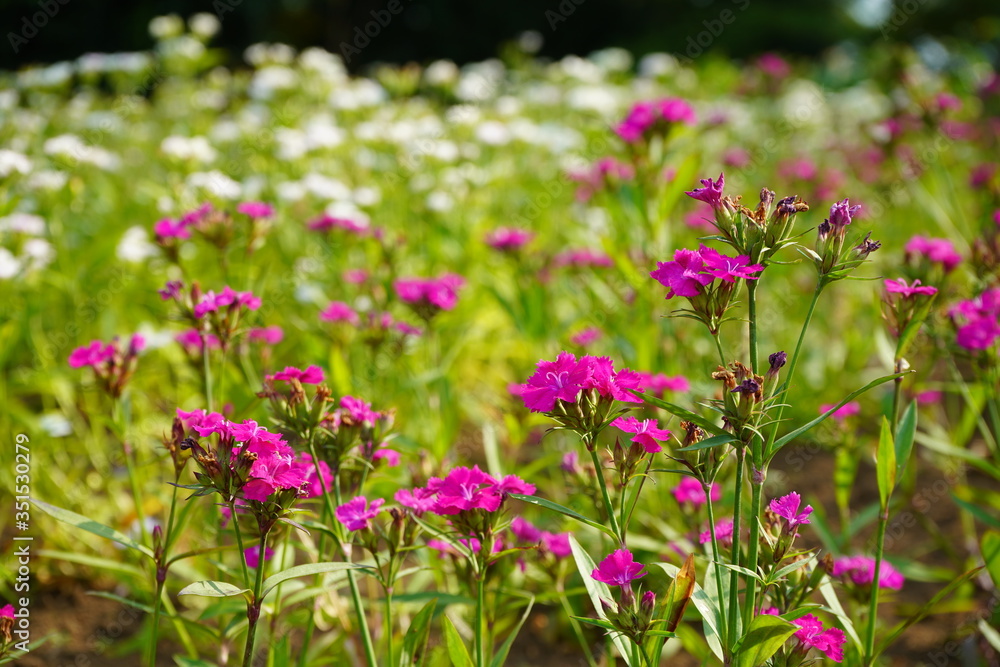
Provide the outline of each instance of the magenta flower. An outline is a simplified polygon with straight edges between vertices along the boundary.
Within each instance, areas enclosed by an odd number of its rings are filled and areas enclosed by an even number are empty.
[[[399,465],[401,456],[399,452],[390,448],[385,447],[381,447],[373,453],[372,458],[373,462],[383,460],[388,467],[395,467]]]
[[[850,417],[860,414],[860,404],[856,401],[850,401],[834,412],[831,416],[836,420],[841,422]],[[834,408],[836,404],[821,404],[819,408],[819,414],[823,414]]]
[[[704,187],[685,192],[685,194],[693,198],[708,204],[717,211],[724,207],[722,200],[724,184],[724,174],[721,172],[719,177],[715,182],[711,178],[703,179],[700,181]]]
[[[824,631],[822,624],[814,615],[808,614],[792,622],[801,628],[793,635],[798,640],[803,651],[807,651],[811,648],[816,648],[828,658],[838,663],[843,662],[843,647],[846,642],[846,635],[837,628],[831,628]]]
[[[673,489],[672,493],[679,504],[689,503],[696,509],[707,503],[707,499],[702,483],[692,477],[684,476],[678,485]],[[710,488],[711,500],[714,502],[721,500],[721,487],[716,483],[712,483]]]
[[[455,274],[446,274],[438,278],[425,279],[421,278],[408,278],[400,279],[394,282],[394,288],[400,300],[415,307],[418,311],[429,315],[441,310],[452,310],[457,302],[458,290],[464,286],[465,282],[464,278]]]
[[[249,340],[256,342],[261,342],[267,345],[274,345],[283,341],[283,331],[281,327],[276,325],[260,328],[253,328],[249,330],[248,335]]]
[[[503,498],[497,487],[496,479],[474,466],[473,468],[459,467],[452,469],[445,478],[430,478],[427,488],[437,492],[437,499],[432,511],[440,515],[452,515],[460,512],[481,509],[490,512],[497,511]]]
[[[73,368],[80,368],[88,366],[97,368],[113,358],[115,354],[115,349],[113,345],[104,343],[98,340],[94,340],[87,346],[76,348],[71,354],[68,359],[69,365]]]
[[[250,479],[243,488],[243,495],[246,500],[263,502],[276,491],[283,489],[299,489],[305,483],[307,474],[306,467],[299,462],[294,460],[290,452],[286,450],[281,453],[266,454],[257,458],[253,463],[250,470]]]
[[[542,360],[538,362],[536,372],[528,378],[527,383],[520,386],[518,392],[527,407],[534,412],[552,412],[557,400],[574,402],[591,372],[588,366],[577,361],[575,355],[562,351],[554,362]]]
[[[181,281],[168,281],[163,289],[157,291],[162,300],[180,299],[181,291],[183,284]]]
[[[607,254],[587,249],[580,249],[576,250],[569,250],[555,256],[553,260],[553,264],[558,267],[566,266],[581,267],[603,267],[608,268],[614,266],[614,262]]]
[[[244,550],[244,556],[248,567],[256,569],[260,563],[260,545],[255,545]],[[265,562],[270,560],[274,556],[274,551],[270,548],[265,546],[264,559]]]
[[[195,317],[199,319],[211,312],[216,312],[223,308],[232,309],[243,307],[252,311],[260,308],[262,302],[260,298],[255,296],[250,292],[236,292],[226,285],[222,291],[217,294],[213,291],[206,292],[194,307],[193,313]]]
[[[582,471],[578,464],[579,456],[576,451],[569,451],[563,455],[560,465],[560,469],[565,472],[571,474],[578,474]]]
[[[495,249],[503,251],[516,251],[531,241],[535,237],[534,233],[527,230],[507,227],[501,227],[494,230],[487,235],[485,240],[487,244]]]
[[[0,608],[0,618],[14,619],[15,610],[12,604],[7,604]]]
[[[572,552],[569,540],[570,533],[566,532],[562,533],[557,533],[543,532],[541,538],[542,546],[558,558],[565,558],[570,556]]]
[[[183,240],[191,238],[191,233],[187,226],[181,221],[175,221],[171,219],[162,219],[154,224],[153,231],[156,236],[158,241],[162,242],[167,239],[174,238]]]
[[[761,272],[764,268],[763,264],[749,264],[749,256],[745,255],[734,257],[729,257],[721,254],[717,251],[702,245],[699,249],[699,253],[704,262],[704,271],[714,277],[733,283],[738,277],[749,280],[759,278],[750,274]]]
[[[790,533],[799,525],[810,524],[808,517],[814,509],[807,505],[800,513],[801,498],[797,492],[792,492],[782,497],[771,500],[769,507],[773,513],[786,520]]]
[[[1000,288],[986,289],[981,295],[974,299],[960,302],[950,309],[949,314],[957,328],[956,342],[960,346],[970,350],[985,350],[992,346],[1000,336],[1000,292]]]
[[[713,276],[704,271],[705,263],[699,252],[686,249],[678,249],[674,254],[674,260],[670,262],[657,262],[657,269],[650,273],[651,277],[670,289],[665,298],[669,299],[675,296],[696,297],[704,292],[703,288],[713,281]]]
[[[668,376],[662,373],[654,374],[643,372],[638,372],[641,378],[640,383],[645,389],[645,391],[653,395],[662,396],[667,392],[686,392],[690,390],[690,383],[687,378],[681,375],[673,376]]]
[[[284,370],[274,374],[266,376],[266,379],[272,381],[289,381],[293,379],[297,380],[302,384],[321,384],[324,380],[324,374],[321,368],[315,365],[310,365],[307,369],[303,370],[293,367],[286,367]]]
[[[324,310],[320,312],[319,317],[320,321],[335,322],[345,322],[352,325],[357,325],[360,319],[356,311],[344,302],[337,301],[333,301]]]
[[[615,129],[616,134],[628,143],[635,143],[642,139],[648,132],[661,128],[666,129],[671,124],[680,123],[691,125],[696,121],[694,110],[686,101],[676,98],[666,98],[654,101],[645,101],[635,104],[628,113],[625,119]]]
[[[422,513],[432,511],[436,502],[434,497],[436,493],[430,489],[417,487],[412,490],[406,489],[399,489],[394,495],[394,499],[403,506],[408,507]]]
[[[911,238],[907,243],[904,249],[907,257],[922,256],[932,263],[940,264],[946,272],[952,271],[962,260],[962,256],[955,250],[954,246],[949,240],[941,238],[928,238],[918,235]]]
[[[376,517],[385,501],[381,499],[374,499],[369,505],[367,499],[363,496],[358,496],[337,507],[335,513],[337,520],[346,527],[348,531],[366,530],[370,525],[370,521]]]
[[[724,519],[716,522],[715,526],[716,538],[721,546],[731,546],[733,538],[733,529],[734,527],[732,519]],[[710,543],[712,538],[711,530],[706,530],[699,534],[699,543],[702,544]]]
[[[613,367],[613,360],[609,357],[596,357],[586,356],[581,358],[581,364],[588,364],[591,368],[590,376],[584,380],[583,385],[585,389],[594,388],[605,398],[626,402],[641,402],[641,398],[637,397],[634,392],[642,393],[641,376],[634,371],[624,368],[616,372]]]
[[[306,477],[302,495],[303,498],[312,498],[322,496],[324,487],[327,491],[333,488],[333,476],[326,462],[322,461],[314,462],[310,453],[304,452],[300,454],[300,460],[306,467]],[[317,473],[317,462],[319,471]]]
[[[957,328],[956,342],[959,346],[971,350],[984,350],[990,348],[1000,336],[1000,323],[993,319],[981,318]]]
[[[870,586],[874,579],[874,572],[875,558],[863,556],[851,556],[834,560],[833,576],[841,578],[859,586]],[[900,590],[904,584],[905,578],[891,564],[884,560],[880,563],[879,580],[879,588],[885,589]]]
[[[861,205],[850,206],[849,199],[845,199],[832,205],[830,211],[829,223],[834,230],[846,228],[852,221],[852,216],[856,215],[861,209]]]
[[[607,556],[591,574],[593,579],[611,586],[630,586],[632,581],[644,576],[643,565],[634,561],[632,553],[626,549],[619,549]]]
[[[308,228],[315,231],[326,231],[332,229],[341,229],[359,235],[367,233],[369,229],[369,225],[366,221],[332,216],[324,213],[323,215],[307,224]]]
[[[536,544],[540,542],[542,538],[542,531],[526,520],[521,517],[515,517],[510,524],[510,530],[519,541],[527,543]]]
[[[213,206],[209,203],[205,203],[198,208],[184,214],[179,222],[186,227],[196,227],[214,211]]]
[[[274,214],[274,208],[269,204],[262,202],[243,202],[236,207],[237,212],[244,214],[253,219],[268,218]]]
[[[207,344],[209,349],[221,349],[221,342],[218,337],[210,333],[203,333],[196,329],[192,328],[183,331],[175,335],[175,340],[190,354],[200,353]]]
[[[368,280],[370,274],[364,269],[348,269],[343,272],[342,276],[345,282],[356,285],[361,284]]]
[[[919,279],[914,280],[912,285],[908,285],[905,279],[900,279],[896,280],[890,279],[885,279],[884,284],[886,291],[890,293],[897,293],[902,294],[906,299],[915,295],[925,295],[932,296],[938,292],[937,288],[932,286],[921,286]]]
[[[603,332],[598,327],[586,327],[572,336],[570,342],[575,345],[582,347],[585,347],[598,340],[603,336]]]
[[[613,421],[611,425],[616,427],[625,432],[635,434],[631,439],[631,441],[642,445],[647,453],[656,453],[663,450],[659,443],[669,440],[670,431],[658,428],[657,423],[655,419],[640,420],[633,416],[619,418]]]

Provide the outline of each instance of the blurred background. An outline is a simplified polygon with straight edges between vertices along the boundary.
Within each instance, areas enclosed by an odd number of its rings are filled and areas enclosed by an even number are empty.
[[[541,56],[556,58],[614,46],[623,47],[638,55],[657,51],[695,58],[708,48],[735,57],[770,51],[809,56],[835,45],[854,44],[861,46],[882,40],[925,42],[959,40],[985,48],[994,63],[1000,50],[1000,2],[993,0],[816,0],[795,3],[778,0],[510,0],[488,4],[458,0],[182,0],[123,3],[116,0],[2,0],[0,10],[5,45],[0,50],[0,69],[16,69],[25,65],[74,59],[84,53],[147,50],[154,44],[147,28],[152,17],[172,13],[185,17],[202,11],[216,14],[223,26],[213,45],[226,50],[232,66],[246,46],[258,42],[283,42],[295,47],[320,46],[332,52],[349,55],[349,68],[355,72],[374,62],[423,62],[446,57],[460,64],[500,55],[507,44],[529,30]],[[738,30],[723,29],[739,15]],[[379,37],[366,43],[365,29]]]

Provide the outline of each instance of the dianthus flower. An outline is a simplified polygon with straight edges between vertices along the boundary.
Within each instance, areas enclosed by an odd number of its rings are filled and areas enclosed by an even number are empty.
[[[293,367],[286,367],[284,370],[274,374],[266,376],[266,379],[272,381],[289,381],[293,379],[297,380],[302,384],[319,384],[323,382],[324,376],[322,369],[314,365],[310,365],[307,369],[303,370]]]
[[[640,420],[633,416],[619,418],[612,422],[612,425],[627,433],[635,434],[630,441],[641,444],[647,453],[656,453],[663,450],[659,443],[667,441],[671,431],[659,428],[655,419]]]
[[[497,250],[512,252],[518,250],[531,241],[535,236],[533,232],[517,228],[501,227],[494,230],[487,235],[485,240],[488,245]]]
[[[814,508],[807,505],[800,513],[801,498],[798,493],[792,492],[782,497],[773,499],[769,506],[771,512],[786,520],[789,530],[794,530],[797,526],[811,523],[808,518]]]
[[[632,553],[626,549],[619,549],[607,556],[591,574],[592,578],[610,586],[630,586],[631,582],[645,575],[642,564],[635,562]]]
[[[834,412],[831,416],[837,421],[843,421],[848,418],[860,414],[861,409],[860,404],[856,401],[850,401]],[[836,404],[820,404],[818,412],[823,414],[834,408]]]
[[[459,291],[465,284],[464,278],[455,274],[447,274],[437,278],[426,279],[420,278],[406,278],[395,281],[394,288],[400,300],[412,306],[418,314],[427,319],[441,310],[452,310],[456,305]]]
[[[863,556],[852,556],[835,559],[832,575],[843,579],[859,586],[870,586],[874,579],[874,572],[875,558]],[[905,580],[902,574],[897,571],[891,564],[884,560],[880,563],[879,580],[879,588],[897,590],[901,589]]]
[[[370,525],[370,521],[376,517],[385,501],[381,499],[375,499],[369,504],[365,496],[358,496],[337,507],[335,513],[337,520],[346,527],[348,531],[366,530]]]
[[[369,229],[369,224],[365,221],[348,218],[332,216],[328,214],[324,214],[308,223],[308,228],[315,231],[326,231],[332,229],[341,229],[359,235],[366,233]]]
[[[822,622],[810,613],[792,622],[801,629],[795,632],[794,637],[800,642],[800,649],[804,652],[811,648],[815,648],[827,657],[835,662],[843,662],[843,647],[846,642],[846,635],[837,628],[823,629]]]
[[[274,213],[274,208],[269,204],[262,202],[242,202],[236,208],[237,212],[241,213],[255,219],[262,218],[270,218]]]
[[[660,100],[639,102],[632,107],[625,118],[615,129],[616,134],[628,143],[636,143],[649,133],[661,128],[667,129],[671,124],[681,123],[689,125],[694,124],[696,120],[694,110],[686,101],[676,98],[665,98]]]
[[[345,322],[352,325],[356,325],[360,322],[359,314],[347,304],[339,301],[333,301],[324,310],[320,312],[319,317],[320,321],[335,322]]]
[[[884,285],[887,292],[902,294],[906,299],[915,295],[933,295],[938,292],[937,288],[932,286],[924,286],[919,279],[914,280],[912,285],[908,285],[905,279],[884,279]]]
[[[707,498],[702,483],[692,477],[684,476],[672,492],[678,503],[682,505],[688,503],[696,509],[701,506],[707,503]],[[710,488],[711,500],[714,502],[721,500],[721,487],[716,483],[712,483]]]
[[[941,238],[928,238],[918,235],[911,238],[904,248],[907,260],[913,257],[923,257],[932,263],[940,264],[946,272],[952,271],[962,260],[962,256],[955,250],[954,246],[949,240]]]

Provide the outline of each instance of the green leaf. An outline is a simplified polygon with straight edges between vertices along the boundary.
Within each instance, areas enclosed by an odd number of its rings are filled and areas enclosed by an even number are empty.
[[[512,497],[521,501],[555,511],[594,528],[606,534],[614,540],[618,538],[610,528],[588,518],[572,510],[557,503],[538,497],[519,494],[508,494]]]
[[[998,518],[991,512],[962,498],[956,493],[952,493],[951,496],[954,502],[985,525],[995,529],[1000,529],[1000,518]],[[971,495],[975,493],[976,489],[970,489],[966,487],[959,490],[964,495]]]
[[[877,386],[894,379],[905,375],[913,371],[906,371],[906,372],[894,374],[877,378],[860,389],[853,392],[832,408],[815,419],[789,433],[775,441],[769,453],[772,456],[782,447],[798,437],[802,435],[821,423],[839,409],[858,396]]]
[[[495,654],[490,667],[503,667],[514,641],[522,628],[530,613],[535,602],[534,595],[529,600],[524,612],[517,624],[511,629],[510,633],[499,649]]]
[[[463,640],[451,620],[445,615],[442,622],[445,644],[453,667],[474,667],[474,664],[470,656]]]
[[[250,593],[250,589],[245,588],[241,589],[229,583],[217,581],[206,581],[194,582],[178,592],[177,596],[188,595],[194,595],[208,597],[228,597]]]
[[[842,516],[847,516],[851,493],[858,470],[859,459],[852,450],[846,447],[840,447],[835,450],[834,479],[835,501]]]
[[[200,659],[193,659],[182,655],[174,656],[175,663],[180,667],[217,667],[216,663]]]
[[[720,629],[720,620],[718,604],[725,604],[725,599],[714,599],[700,586],[696,584],[691,597],[691,601],[702,617],[705,638],[709,647],[719,660],[723,660],[723,655]],[[665,571],[668,576],[676,578],[681,569],[671,563],[654,563]],[[723,582],[718,586],[725,586]]]
[[[902,478],[906,465],[910,460],[910,454],[913,450],[913,438],[917,433],[917,401],[911,401],[896,427],[896,479]]]
[[[983,536],[981,543],[981,551],[985,564],[987,570],[995,585],[1000,589],[1000,532],[992,530],[986,532]]]
[[[399,664],[400,667],[418,667],[423,664],[424,652],[429,637],[431,621],[433,618],[437,603],[436,598],[429,601],[412,619],[403,640]]]
[[[602,599],[610,601],[615,599],[607,585],[594,579],[591,575],[596,565],[587,552],[582,548],[573,535],[569,535],[569,540],[575,563],[595,609],[602,620],[607,620],[601,601]],[[615,634],[610,638],[629,667],[640,667],[632,664],[630,643],[619,634]]]
[[[863,651],[862,643],[851,618],[847,615],[838,599],[830,577],[828,576],[823,576],[819,588],[819,590],[830,612],[836,616],[840,621],[846,634],[851,638],[859,652]]]
[[[316,574],[355,569],[371,569],[366,566],[344,562],[322,562],[296,566],[270,576],[263,582],[261,599],[265,598],[277,585],[289,579]]]
[[[38,555],[39,557],[76,563],[112,572],[116,572],[142,578],[146,577],[142,569],[134,565],[92,555],[49,550],[39,550]]]
[[[653,396],[647,394],[643,394],[642,399],[644,403],[658,407],[682,419],[693,423],[699,426],[707,432],[716,435],[727,435],[723,428],[713,423],[707,419],[686,409]]]
[[[904,620],[896,625],[875,651],[873,659],[877,657],[891,645],[904,631],[930,614],[937,605],[957,588],[974,577],[982,570],[984,566],[979,566],[960,575],[941,590],[915,613],[911,614]]]
[[[736,667],[760,667],[778,651],[788,638],[792,636],[799,628],[795,625],[777,616],[761,614],[754,617],[741,640],[740,647],[735,661]]]
[[[150,549],[110,527],[73,512],[57,507],[36,499],[32,499],[32,503],[46,513],[58,520],[104,538],[109,539],[129,548],[136,550],[152,559],[154,554]]]
[[[876,465],[878,486],[881,507],[883,512],[887,509],[889,500],[896,483],[896,452],[890,425],[887,419],[883,415],[880,435],[876,457]]]
[[[688,446],[675,450],[678,452],[683,452],[707,449],[738,441],[739,439],[730,434],[721,434],[706,439]]]

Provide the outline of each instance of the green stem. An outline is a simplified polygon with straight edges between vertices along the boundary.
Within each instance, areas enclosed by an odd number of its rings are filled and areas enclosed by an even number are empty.
[[[161,603],[164,584],[157,580],[152,623],[152,636],[150,641],[149,654],[149,667],[155,667],[157,656],[157,650],[159,623],[161,608]]]
[[[393,587],[392,584],[385,586],[385,630],[387,646],[387,655],[389,667],[395,667],[393,640],[392,605],[392,595]]]
[[[207,407],[208,412],[213,412],[213,403],[212,380],[209,358],[207,341],[203,335],[202,340],[202,357],[204,389]]]
[[[238,548],[238,556],[241,564],[245,589],[250,587],[250,580],[248,568],[245,557],[245,552],[241,534],[238,523],[238,519],[235,507],[235,500],[230,500],[229,505],[231,515],[230,519],[233,526],[233,530],[235,534]],[[261,557],[264,556],[262,551]]]
[[[713,559],[718,597],[722,636],[722,644],[728,654],[729,644],[727,637],[728,632],[726,606],[722,596],[723,590],[723,577],[720,553],[716,531],[713,503],[711,497],[711,483],[702,485],[705,493]]]
[[[715,343],[717,352],[718,352],[720,363],[722,367],[726,367],[726,361],[724,353],[722,348],[721,343],[720,337],[718,332],[711,335]]]
[[[759,373],[757,365],[758,353],[757,318],[756,297],[756,292],[759,280],[747,280],[748,300],[748,313],[749,345],[750,367],[754,373]]]
[[[477,597],[474,626],[475,637],[476,667],[486,667],[488,663],[487,660],[487,649],[485,645],[485,588],[486,568],[485,563],[477,574]]]
[[[123,454],[125,461],[129,483],[135,509],[136,519],[139,525],[142,544],[151,544],[146,525],[142,497],[136,476],[132,453],[128,443],[128,416],[129,412],[122,404],[122,399],[114,399],[113,404],[113,419],[121,434]]]
[[[758,549],[760,537],[760,518],[763,490],[763,481],[759,484],[752,480],[751,484],[752,492],[752,500],[750,516],[750,533],[748,549],[749,549],[748,559],[746,567],[751,571],[756,573],[758,562]],[[746,599],[743,613],[744,621],[744,627],[748,627],[753,617],[756,604],[756,580],[747,576],[746,587]],[[760,472],[766,475],[766,468]]]
[[[354,570],[348,569],[347,576],[355,614],[362,637],[362,641],[368,667],[377,667],[377,661],[374,648]],[[334,483],[334,489],[337,506],[342,505],[339,470],[338,468]],[[345,546],[338,538],[337,542],[345,560],[350,563],[350,546]],[[328,514],[332,520],[334,511],[330,503],[329,494],[324,492],[324,496]],[[334,522],[334,527],[339,530],[340,522]],[[314,462],[320,460],[314,458]]]
[[[593,462],[602,498],[611,526],[612,530],[617,537],[621,546],[625,546],[624,536],[621,531],[606,484],[603,468],[596,450],[596,444],[585,439],[585,443],[590,454]]]
[[[162,594],[165,583],[165,571],[164,575],[164,581],[160,582],[159,571],[154,574],[156,581],[156,590],[152,623],[149,662],[149,667],[155,667],[158,643],[159,622],[162,604]],[[178,487],[174,485],[167,520],[167,528],[163,538],[163,551],[157,564],[158,570],[162,562],[167,560],[168,551],[171,540],[175,514]],[[174,478],[176,483],[179,478]]]
[[[646,470],[639,480],[638,485],[631,502],[629,504],[627,514],[625,511],[625,505],[623,501],[622,509],[622,518],[621,527],[623,536],[627,533],[630,522],[637,504],[645,482],[648,477],[654,458],[650,456],[647,463]],[[623,500],[626,498],[625,493],[623,488]]]
[[[259,558],[253,590],[253,601],[248,607],[248,633],[243,662],[243,667],[252,667],[255,637],[259,619],[260,611],[262,604],[261,593],[265,563],[264,559],[267,531],[261,533],[259,544]],[[245,564],[245,556],[241,553],[240,555]]]
[[[733,565],[740,565],[741,547],[740,535],[741,525],[742,497],[742,488],[744,472],[745,454],[745,447],[741,444],[737,451],[737,464],[735,488],[733,522],[731,561]],[[738,598],[739,582],[739,573],[733,570],[730,577],[729,622],[728,635],[731,645],[737,638],[737,621],[739,617],[739,602]]]
[[[783,387],[787,389],[791,387],[803,343],[816,307],[819,298],[826,284],[821,279],[817,285],[800,332],[794,352],[788,364],[788,369]],[[773,427],[763,452],[763,461],[768,462],[771,457],[771,449],[776,438],[784,410],[784,401],[781,401],[777,407],[777,411]]]
[[[874,569],[869,604],[869,614],[867,631],[865,639],[865,657],[864,664],[868,666],[873,665],[875,658],[874,649],[879,593],[879,580],[883,556],[885,535],[888,518],[888,502],[880,513],[879,519]]]

